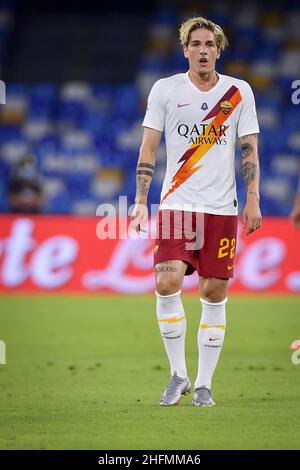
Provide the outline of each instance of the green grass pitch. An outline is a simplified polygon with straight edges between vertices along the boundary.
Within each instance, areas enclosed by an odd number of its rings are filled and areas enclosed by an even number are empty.
[[[159,399],[168,380],[169,372],[163,345],[156,321],[154,296],[27,296],[2,296],[0,300],[0,339],[6,342],[7,365],[0,365],[0,449],[7,449],[207,449],[299,449],[300,435],[300,366],[292,365],[289,344],[300,337],[300,299],[295,297],[232,297],[227,304],[227,330],[225,343],[214,379],[213,395],[217,405],[212,408],[196,408],[191,405],[191,395],[183,397],[178,407],[159,407]],[[196,337],[200,314],[200,305],[197,297],[182,295],[188,322],[187,341],[187,361],[190,378],[194,382],[197,366],[197,344]]]

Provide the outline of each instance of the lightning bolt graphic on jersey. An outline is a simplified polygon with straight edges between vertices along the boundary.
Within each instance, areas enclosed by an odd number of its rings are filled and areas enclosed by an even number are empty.
[[[202,164],[195,166],[213,146],[216,142],[208,143],[193,143],[186,151],[177,163],[184,162],[172,179],[172,186],[164,196],[161,201],[161,203],[173,192],[179,187],[200,168],[204,165]],[[214,118],[211,123],[207,127],[207,132],[208,136],[212,126],[219,128],[228,118],[242,99],[241,95],[238,88],[233,85],[224,95],[207,115],[200,121],[203,122],[209,119]],[[224,112],[220,104],[225,101],[229,101],[232,107]],[[205,137],[203,135],[198,137]],[[225,128],[228,129],[229,125]]]

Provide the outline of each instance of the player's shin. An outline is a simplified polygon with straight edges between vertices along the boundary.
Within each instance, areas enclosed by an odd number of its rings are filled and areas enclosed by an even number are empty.
[[[173,295],[163,296],[156,292],[157,300],[157,318],[161,334],[167,354],[169,359],[171,376],[176,372],[179,377],[186,378],[187,374],[185,358],[185,346],[186,324],[186,318],[180,296],[181,290]]]
[[[226,317],[225,306],[227,299],[226,297],[222,302],[212,303],[201,299],[202,309],[202,314],[198,334],[198,349],[199,353],[198,366],[198,374],[195,383],[195,389],[204,386],[211,389],[211,385],[213,374],[217,365],[224,340],[226,324]]]

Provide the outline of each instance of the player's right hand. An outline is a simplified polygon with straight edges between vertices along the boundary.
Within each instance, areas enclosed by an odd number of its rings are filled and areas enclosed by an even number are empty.
[[[140,203],[136,204],[131,215],[130,228],[138,233],[139,232],[147,232],[148,210],[147,205],[145,204]]]

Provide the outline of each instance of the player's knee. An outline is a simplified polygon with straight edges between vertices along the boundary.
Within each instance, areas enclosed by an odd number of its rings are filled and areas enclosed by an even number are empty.
[[[171,295],[177,292],[181,289],[181,286],[180,279],[175,276],[158,276],[157,280],[156,281],[156,291],[161,295]]]
[[[206,294],[204,293],[202,296],[202,298],[208,302],[212,303],[216,303],[221,302],[225,299],[226,295],[221,291],[213,291],[215,292],[210,292]]]
[[[215,279],[211,278],[213,279],[208,279],[204,282],[201,297],[205,300],[212,303],[222,302],[226,297],[227,295],[227,285],[228,281],[224,279]]]

